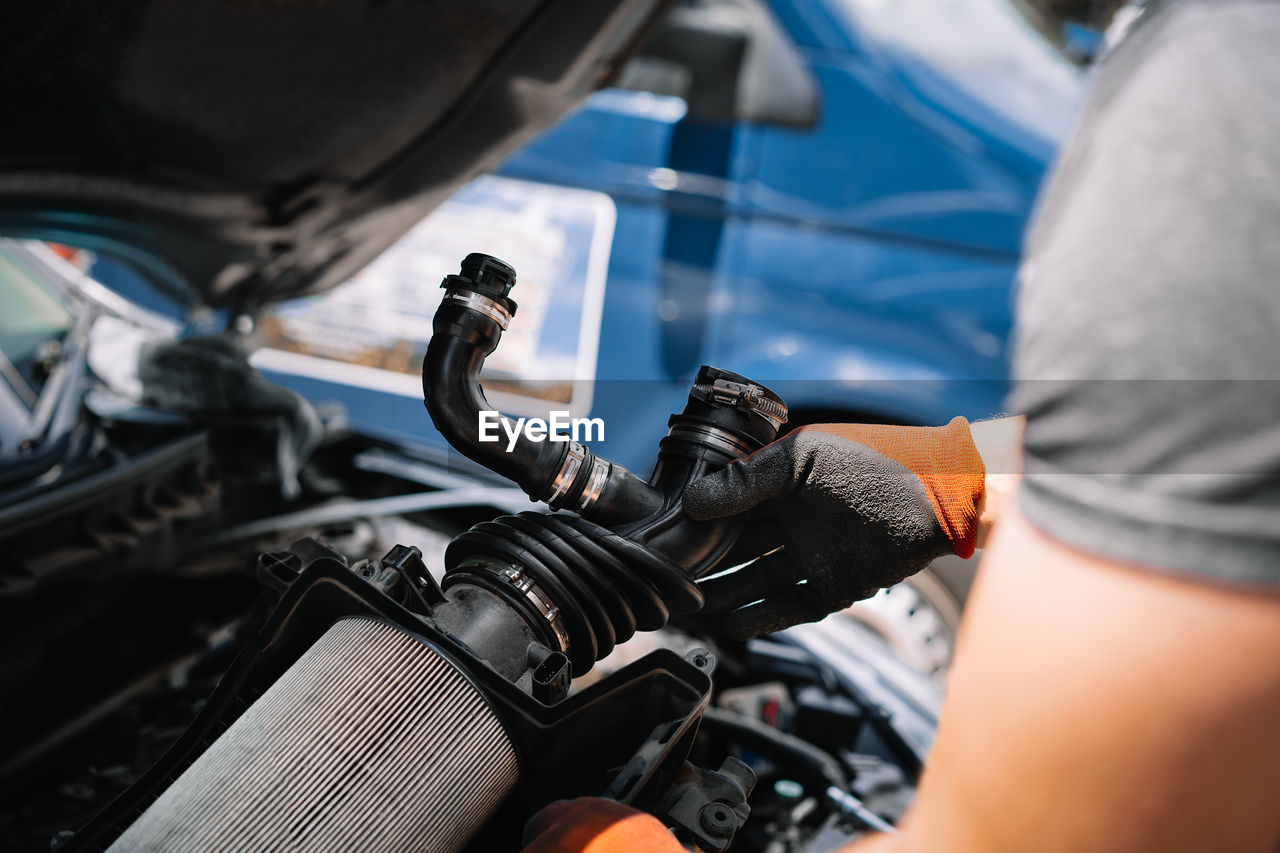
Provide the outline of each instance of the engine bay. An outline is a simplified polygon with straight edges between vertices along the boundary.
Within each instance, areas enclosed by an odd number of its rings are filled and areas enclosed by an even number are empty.
[[[204,427],[96,417],[99,471],[79,503],[50,488],[43,515],[29,499],[4,510],[22,522],[3,527],[11,560],[5,590],[6,695],[28,697],[5,707],[9,759],[0,773],[9,804],[0,818],[6,849],[345,849],[516,850],[528,816],[556,799],[603,795],[655,814],[695,850],[825,851],[898,819],[908,803],[935,725],[936,691],[864,625],[843,615],[744,643],[723,639],[702,607],[696,579],[721,570],[738,531],[724,521],[694,522],[679,511],[683,485],[771,440],[786,420],[785,403],[747,378],[705,366],[660,446],[654,474],[646,481],[575,442],[522,442],[511,452],[477,443],[477,412],[486,408],[478,370],[514,314],[514,271],[492,257],[471,256],[448,278],[423,376],[428,412],[459,452],[499,474],[467,476],[326,421],[314,453],[292,455],[303,418],[288,408],[202,419]],[[231,371],[220,347],[196,363]],[[518,511],[539,498],[553,511]]]

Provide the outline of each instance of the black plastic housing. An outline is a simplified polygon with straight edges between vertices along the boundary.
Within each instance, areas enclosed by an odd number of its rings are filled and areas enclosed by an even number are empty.
[[[142,778],[57,849],[61,852],[104,850],[156,798],[338,619],[359,614],[385,620],[419,637],[462,671],[491,704],[517,751],[521,777],[515,790],[468,846],[468,851],[519,850],[521,828],[534,811],[554,799],[607,789],[621,802],[634,802],[652,787],[662,791],[681,767],[712,689],[709,670],[664,649],[653,653],[555,705],[540,702],[473,654],[465,645],[394,601],[350,570],[338,555],[311,548],[307,565],[287,590],[255,640],[243,650],[191,726],[172,747]],[[662,728],[665,738],[656,751],[649,735]]]

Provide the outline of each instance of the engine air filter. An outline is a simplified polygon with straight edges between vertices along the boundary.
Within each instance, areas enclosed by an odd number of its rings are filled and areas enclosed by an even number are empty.
[[[514,787],[518,773],[516,754],[497,717],[481,694],[452,663],[418,638],[392,625],[363,616],[339,620],[206,750],[112,845],[111,851],[375,850],[450,853],[460,849]]]

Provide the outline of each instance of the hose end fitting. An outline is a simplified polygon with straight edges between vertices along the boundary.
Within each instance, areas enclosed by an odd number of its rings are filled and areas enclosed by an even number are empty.
[[[441,287],[449,291],[463,291],[476,294],[499,303],[510,316],[514,316],[518,305],[508,296],[516,282],[516,271],[512,266],[493,256],[481,253],[471,253],[464,258],[460,266],[460,273],[446,276],[442,281]]]

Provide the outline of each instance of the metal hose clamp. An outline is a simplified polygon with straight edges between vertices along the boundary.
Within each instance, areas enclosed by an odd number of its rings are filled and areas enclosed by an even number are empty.
[[[767,390],[760,386],[717,378],[711,384],[701,383],[695,385],[690,395],[707,403],[731,406],[756,414],[768,421],[776,430],[788,420],[788,411],[786,407],[768,396]]]
[[[486,315],[497,323],[504,332],[507,328],[513,316],[500,302],[472,291],[458,289],[446,291],[444,300],[458,303],[470,309]]]
[[[560,652],[567,653],[570,645],[570,638],[559,609],[542,591],[520,565],[507,565],[483,559],[471,559],[463,562],[458,568],[478,568],[483,569],[511,586],[525,598],[548,624],[556,638]]]
[[[576,442],[570,441],[566,456],[552,484],[552,493],[547,500],[547,504],[552,504],[565,494],[573,484],[581,467],[585,461],[588,451],[581,445]]]
[[[592,472],[579,500],[579,512],[585,512],[597,501],[609,476],[611,465],[607,460],[596,457],[593,462]]]

